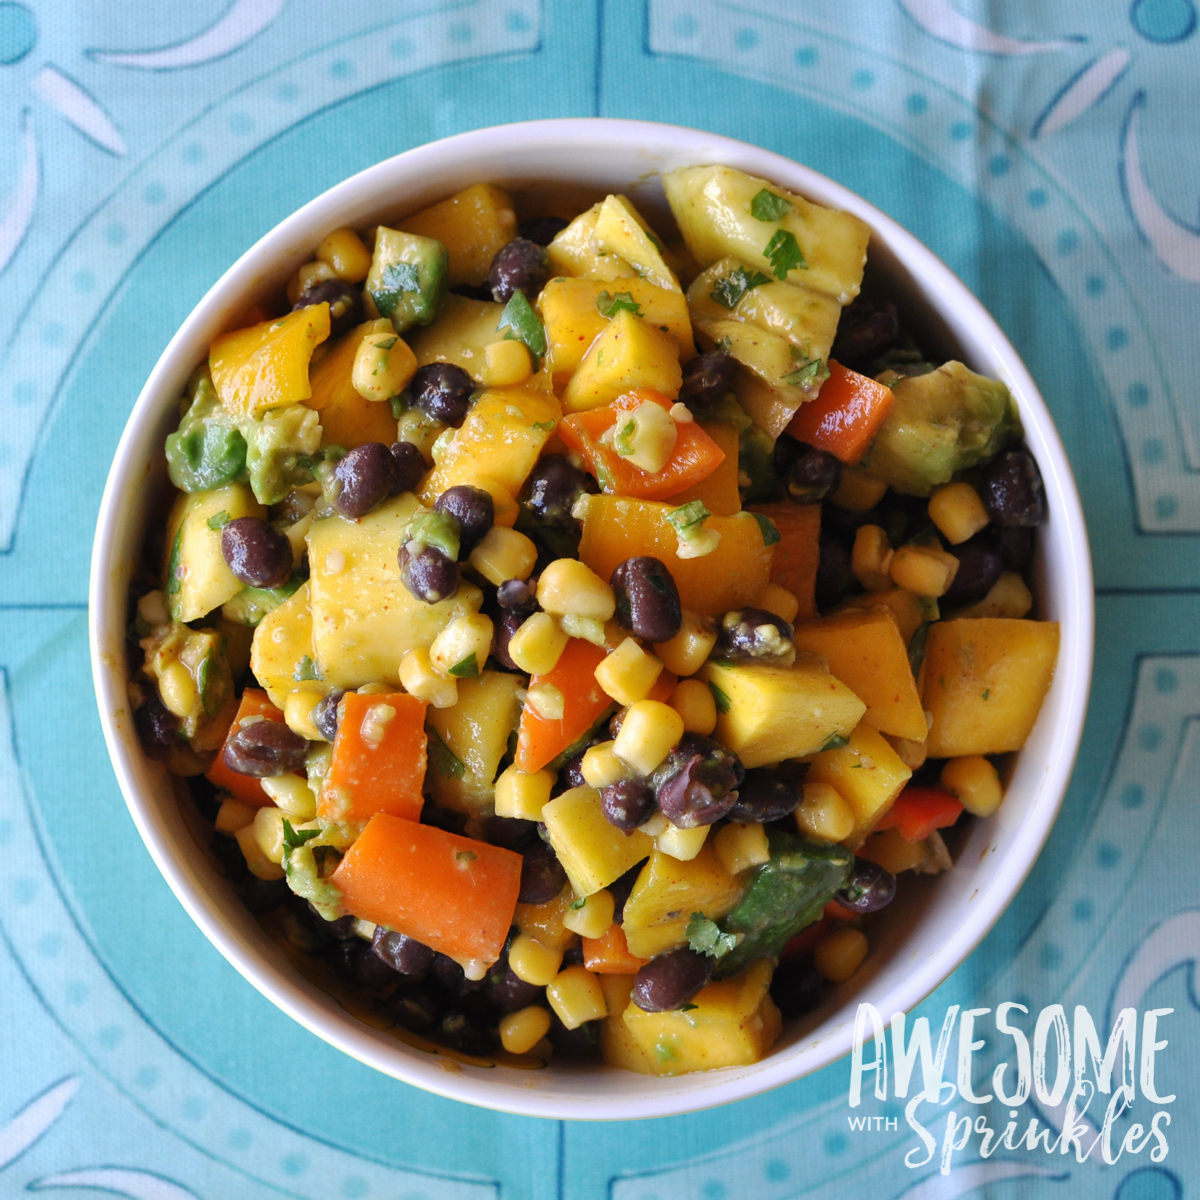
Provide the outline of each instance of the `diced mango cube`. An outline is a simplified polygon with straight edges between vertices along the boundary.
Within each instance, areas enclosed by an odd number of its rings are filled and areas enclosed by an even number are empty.
[[[889,808],[911,776],[911,771],[902,761],[892,747],[876,729],[864,720],[850,734],[847,744],[821,752],[810,764],[805,784],[824,783],[832,786],[855,812],[855,827],[847,842],[857,843]]]
[[[437,240],[445,246],[449,256],[448,282],[451,287],[464,284],[478,286],[486,281],[492,260],[499,249],[516,236],[516,218],[508,192],[492,184],[477,183],[403,220],[399,225],[404,231]]]
[[[579,412],[609,404],[619,396],[635,388],[646,387],[673,398],[678,395],[682,381],[682,370],[679,360],[679,345],[675,338],[624,309],[616,314],[588,349],[562,395],[564,412]]]
[[[639,830],[627,835],[609,822],[601,809],[599,793],[586,784],[568,791],[549,801],[542,809],[542,821],[546,826],[550,842],[578,895],[589,895],[607,886],[652,852],[653,842]]]

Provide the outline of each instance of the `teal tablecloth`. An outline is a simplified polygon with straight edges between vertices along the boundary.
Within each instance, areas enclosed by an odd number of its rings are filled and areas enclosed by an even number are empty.
[[[311,0],[7,0],[0,4],[0,339],[0,1084],[0,1195],[45,1189],[179,1200],[254,1197],[563,1197],[616,1200],[890,1196],[1174,1200],[1200,1183],[1200,1028],[1191,974],[1200,944],[1200,881],[1197,877],[1200,555],[1200,290],[1200,40],[1193,0],[739,0],[390,0],[332,5]],[[1088,513],[1098,584],[1097,670],[1081,759],[1059,823],[1035,870],[995,932],[921,1010],[939,1022],[947,1006],[1087,1004],[1100,1021],[1118,991],[1142,1008],[1167,1008],[1156,1075],[1172,1116],[1166,1160],[1127,1155],[1114,1165],[1022,1150],[980,1159],[975,1141],[948,1176],[903,1166],[911,1134],[850,1130],[846,1062],[764,1097],[695,1116],[639,1124],[573,1125],[495,1115],[422,1094],[353,1063],[301,1030],[243,983],[191,925],[140,845],[112,778],[94,711],[86,648],[86,577],[95,512],[112,451],[137,390],[175,327],[227,264],[285,214],[349,173],[429,139],[496,122],[587,113],[675,121],[753,141],[813,166],[866,196],[935,248],[997,316],[1037,377],[1067,443]]]

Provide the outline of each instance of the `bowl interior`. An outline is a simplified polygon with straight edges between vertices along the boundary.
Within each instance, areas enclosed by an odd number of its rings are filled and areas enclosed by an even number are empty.
[[[864,200],[794,162],[740,142],[671,126],[608,120],[533,122],[464,134],[399,155],[340,184],[288,218],[246,253],[217,283],[172,339],[137,401],[114,460],[99,517],[92,567],[90,615],[94,674],[103,727],[117,777],[140,833],[175,894],[217,948],[253,985],[314,1033],[376,1069],[446,1096],[512,1112],[555,1117],[608,1119],[675,1114],[752,1095],[824,1067],[850,1049],[856,1003],[867,1000],[885,1015],[913,1007],[964,959],[1007,906],[1043,845],[1064,793],[1081,734],[1090,678],[1092,647],[1091,574],[1084,523],[1070,469],[1045,404],[1012,346],[964,285],[927,249]],[[175,400],[214,336],[232,326],[250,301],[277,292],[330,228],[386,223],[479,180],[498,183],[531,200],[548,195],[586,203],[610,191],[623,191],[656,217],[667,212],[658,175],[676,166],[718,162],[760,175],[827,205],[855,212],[873,228],[868,270],[898,302],[907,323],[930,348],[1007,382],[1019,402],[1027,439],[1045,478],[1051,520],[1040,532],[1037,564],[1039,616],[1062,622],[1062,642],[1056,676],[1029,744],[1014,760],[1005,803],[993,819],[974,823],[959,850],[955,870],[934,879],[911,881],[878,925],[867,965],[813,1014],[788,1026],[772,1054],[760,1064],[671,1079],[650,1079],[612,1068],[558,1065],[544,1071],[459,1066],[363,1024],[300,974],[247,910],[198,843],[170,776],[140,751],[127,703],[125,637],[129,584],[148,528],[165,517],[163,441],[177,420]]]

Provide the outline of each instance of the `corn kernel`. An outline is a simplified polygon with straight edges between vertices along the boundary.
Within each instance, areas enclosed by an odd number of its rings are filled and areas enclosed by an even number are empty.
[[[896,828],[891,828],[872,835],[856,853],[876,863],[894,876],[913,869],[925,859],[926,852],[924,842],[908,842]]]
[[[666,832],[671,827],[671,823],[661,811],[656,811],[637,828],[642,832],[656,840]]]
[[[676,685],[668,701],[669,705],[680,715],[686,732],[698,733],[707,736],[714,732],[717,716],[715,701],[712,691],[704,682],[693,679],[682,679]]]
[[[796,823],[801,833],[816,840],[830,843],[839,842],[850,836],[855,826],[855,814],[848,802],[830,784],[814,782],[804,784],[802,802],[795,811]]]
[[[585,751],[581,764],[581,772],[586,783],[590,786],[598,790],[618,782],[627,775],[627,769],[613,751],[614,741],[609,741],[590,747]]]
[[[655,840],[656,848],[663,854],[680,861],[690,861],[697,857],[703,847],[711,829],[711,825],[704,825],[682,828],[670,824]]]
[[[588,1021],[602,1018],[607,1015],[607,1005],[597,976],[576,964],[559,973],[547,986],[547,999],[555,1013],[567,1029],[575,1029]]]
[[[365,334],[359,344],[352,367],[351,382],[356,392],[368,401],[383,402],[402,391],[412,378],[417,368],[416,357],[406,343],[395,332]]]
[[[878,525],[863,525],[857,530],[851,557],[851,571],[867,591],[887,591],[893,586],[889,571],[893,557],[886,532]]]
[[[531,539],[516,530],[494,525],[472,551],[469,558],[469,564],[489,582],[497,586],[511,579],[527,579],[536,565],[537,549]]]
[[[317,705],[326,693],[326,688],[319,685],[302,685],[288,694],[285,700],[284,709],[285,721],[289,728],[308,740],[321,741],[325,740],[313,722],[313,714]]]
[[[256,839],[254,822],[236,831],[235,836],[246,862],[247,867],[255,877],[268,881],[285,877],[283,868],[264,854]]]
[[[926,763],[927,751],[926,743],[885,735],[885,739],[890,743],[903,763],[913,771],[917,770]]]
[[[831,501],[840,507],[852,512],[866,512],[877,505],[887,491],[887,484],[872,475],[862,467],[854,466],[843,466],[839,486],[830,496]]]
[[[615,598],[611,587],[581,561],[563,558],[551,562],[542,573],[538,580],[537,599],[543,610],[554,615],[570,614],[605,622],[614,616]]]
[[[617,455],[648,474],[659,474],[673,453],[678,436],[678,427],[669,412],[651,401],[644,401],[631,412],[624,414],[614,429],[613,447]]]
[[[928,513],[935,526],[951,544],[960,544],[984,528],[990,521],[989,515],[976,490],[967,482],[955,482],[936,489],[928,502]]]
[[[786,622],[793,623],[799,610],[799,600],[794,594],[781,586],[773,583],[769,583],[755,602],[756,606],[779,617]]]
[[[421,700],[426,700],[433,708],[442,709],[452,707],[457,701],[457,679],[452,676],[446,676],[434,670],[431,664],[429,649],[418,647],[405,652],[399,667],[399,681],[406,691]]]
[[[994,617],[1019,619],[1027,616],[1033,607],[1033,597],[1023,578],[1017,572],[1004,572],[983,599],[970,606],[955,610],[955,617]]]
[[[602,937],[612,923],[615,909],[615,902],[611,893],[605,888],[583,899],[582,904],[577,900],[567,909],[563,916],[563,926],[583,937],[594,939]]]
[[[446,429],[444,423],[415,408],[410,408],[401,413],[397,423],[397,440],[412,443],[418,447],[427,465],[431,465],[433,461],[433,445]]]
[[[531,1005],[516,1012],[505,1014],[499,1022],[499,1033],[502,1046],[507,1052],[515,1054],[526,1054],[533,1050],[549,1031],[551,1023],[551,1017],[549,1011],[538,1005]]]
[[[527,379],[532,374],[532,365],[528,351],[522,342],[512,339],[489,343],[484,350],[485,359],[482,380],[486,387],[505,387],[515,385]]]
[[[343,227],[333,231],[324,238],[317,248],[316,255],[317,259],[328,264],[339,279],[351,283],[359,283],[366,279],[371,263],[371,255],[361,239],[353,229]]]
[[[677,712],[662,702],[645,699],[630,705],[614,742],[614,753],[624,762],[642,774],[649,775],[665,758],[684,732],[683,721]]]
[[[526,703],[542,720],[553,721],[562,720],[565,710],[565,697],[561,689],[550,683],[544,682],[532,685],[526,693]]]
[[[978,817],[990,817],[998,808],[1003,798],[1003,788],[995,766],[984,756],[973,755],[950,759],[943,767],[940,776],[942,786],[958,798],[966,811]]]
[[[731,822],[718,831],[714,840],[714,850],[725,869],[733,876],[743,871],[769,861],[770,853],[765,827],[759,823],[743,823]]]
[[[544,675],[553,669],[567,645],[568,637],[548,613],[542,612],[529,616],[511,637],[508,646],[509,655],[519,669],[531,675]]]
[[[715,626],[711,621],[689,610],[683,610],[680,632],[667,642],[654,645],[655,653],[667,669],[681,678],[694,674],[703,666],[716,643],[717,637]]]
[[[258,808],[227,797],[221,804],[214,825],[216,831],[231,836],[253,824]]]
[[[598,646],[606,646],[608,641],[608,624],[595,618],[578,616],[574,614],[563,614],[558,619],[559,626],[568,637],[584,639]]]
[[[183,664],[176,660],[169,663],[162,671],[157,681],[161,699],[169,711],[181,718],[187,717],[197,705],[199,697],[192,675]]]
[[[546,986],[554,980],[561,965],[563,950],[547,946],[525,933],[520,933],[512,941],[509,951],[509,965],[515,975],[524,982],[537,986]]]
[[[541,810],[550,797],[555,778],[552,773],[544,769],[531,773],[522,772],[514,765],[510,765],[495,782],[494,808],[497,816],[518,819],[537,821],[541,820]]]
[[[447,675],[469,678],[478,675],[482,670],[491,651],[494,627],[490,618],[480,612],[458,616],[442,629],[429,648],[430,663],[434,670]]]
[[[265,807],[258,810],[252,827],[254,838],[263,855],[274,863],[281,863],[283,854],[283,820],[285,815],[282,810],[274,807]]]
[[[858,971],[869,951],[868,939],[860,930],[850,927],[841,927],[826,935],[816,946],[814,952],[814,965],[818,973],[828,981],[839,984],[847,982]]]
[[[622,705],[629,705],[648,696],[662,671],[663,665],[659,659],[645,652],[634,638],[626,637],[622,643],[595,667],[595,678],[604,692]]]
[[[289,304],[295,305],[303,293],[315,284],[337,278],[331,266],[324,262],[318,260],[302,265],[287,286],[287,293]]]
[[[260,781],[264,791],[277,807],[293,821],[312,821],[316,815],[316,798],[305,779],[297,774],[289,773],[278,776],[265,778]]]
[[[938,547],[909,544],[899,548],[893,556],[890,565],[890,578],[896,585],[920,596],[939,597],[948,590],[959,568],[959,559]]]

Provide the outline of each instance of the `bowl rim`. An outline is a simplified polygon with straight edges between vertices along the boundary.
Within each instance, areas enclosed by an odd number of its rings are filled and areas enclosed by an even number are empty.
[[[173,849],[171,824],[144,789],[146,768],[128,709],[124,644],[128,578],[118,555],[122,526],[136,506],[136,478],[146,469],[145,446],[162,424],[168,403],[211,341],[283,258],[296,258],[362,203],[355,198],[407,170],[427,177],[439,165],[492,157],[498,144],[543,154],[550,167],[520,174],[522,178],[553,180],[554,147],[564,154],[654,144],[675,161],[734,165],[862,218],[885,249],[923,289],[940,319],[951,319],[976,356],[984,355],[1014,392],[1051,499],[1052,520],[1063,525],[1065,584],[1055,597],[1062,634],[1054,687],[1059,709],[1033,801],[1018,837],[1023,853],[1008,855],[983,904],[973,905],[950,937],[888,993],[892,1011],[912,1009],[962,964],[1005,911],[1039,856],[1064,798],[1082,735],[1092,671],[1094,616],[1091,560],[1082,508],[1064,448],[1047,406],[1019,355],[984,306],[932,251],[882,211],[846,188],[793,160],[742,141],[671,124],[598,117],[531,121],[477,129],[416,147],[358,172],[315,197],[264,234],[219,277],[173,335],[139,393],[118,443],[99,509],[89,580],[89,640],[94,685],[109,758],[139,834],[173,893],[210,942],[250,984],[309,1031],[366,1065],[438,1095],[509,1113],[563,1119],[620,1119],[676,1115],[757,1095],[830,1065],[849,1052],[852,1022],[843,1017],[831,1035],[771,1053],[753,1066],[671,1077],[628,1076],[636,1085],[603,1098],[534,1086],[490,1087],[486,1074],[446,1069],[441,1056],[421,1055],[362,1024],[279,963],[270,961],[229,924],[194,863],[180,859]],[[413,208],[447,193],[425,185],[426,195],[397,202]],[[585,1080],[593,1072],[558,1069],[560,1076]],[[374,198],[365,207],[376,214],[388,205]],[[477,178],[496,181],[503,171],[489,171]],[[648,154],[646,176],[658,173]],[[1037,724],[1046,722],[1048,700]]]

